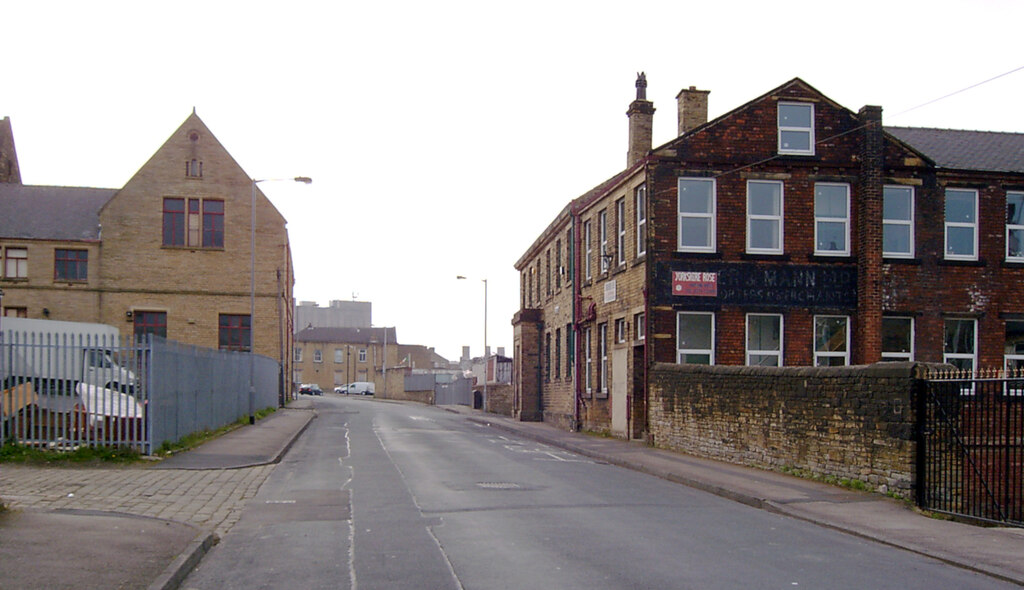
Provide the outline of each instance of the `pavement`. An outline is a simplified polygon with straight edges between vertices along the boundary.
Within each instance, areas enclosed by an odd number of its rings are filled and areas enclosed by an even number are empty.
[[[194,449],[145,468],[88,469],[4,466],[0,478],[0,495],[9,510],[0,514],[0,587],[26,589],[74,588],[79,589],[124,588],[175,589],[216,540],[230,529],[273,468],[314,417],[309,398],[302,398],[251,426],[245,426]],[[522,422],[460,406],[443,406],[444,410],[463,415],[469,420],[594,459],[649,474],[753,506],[938,559],[950,564],[1024,586],[1024,528],[982,527],[929,517],[904,502],[874,493],[854,491],[787,475],[669,452],[639,443],[563,431],[543,423]]]

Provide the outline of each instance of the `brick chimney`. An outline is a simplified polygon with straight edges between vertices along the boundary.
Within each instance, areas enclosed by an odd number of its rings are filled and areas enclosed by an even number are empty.
[[[678,135],[682,135],[696,127],[707,122],[708,104],[708,95],[710,91],[698,90],[693,85],[687,89],[683,89],[677,96],[678,114]]]
[[[653,116],[655,109],[652,102],[646,100],[646,89],[647,83],[645,73],[641,72],[637,75],[636,86],[636,99],[630,105],[626,114],[629,119],[629,142],[627,158],[627,168],[644,158],[652,148],[652,138]]]

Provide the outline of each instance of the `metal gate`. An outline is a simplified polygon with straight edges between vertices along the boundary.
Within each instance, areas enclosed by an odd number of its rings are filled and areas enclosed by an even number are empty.
[[[995,372],[987,376],[959,373],[936,373],[925,380],[918,401],[919,444],[917,462],[918,481],[917,500],[920,507],[933,511],[1015,526],[1024,526],[1024,485],[1021,478],[1024,453],[1024,376],[1009,378]]]

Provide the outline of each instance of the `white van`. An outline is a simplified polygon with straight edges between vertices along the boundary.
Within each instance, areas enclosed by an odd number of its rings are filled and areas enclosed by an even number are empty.
[[[346,393],[350,394],[367,395],[374,395],[375,391],[375,384],[372,382],[353,382],[348,385]]]

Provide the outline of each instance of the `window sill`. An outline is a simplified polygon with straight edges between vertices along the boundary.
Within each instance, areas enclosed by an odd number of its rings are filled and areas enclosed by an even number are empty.
[[[1001,266],[1004,268],[1013,269],[1024,269],[1024,260],[1004,260]]]
[[[678,250],[671,253],[673,259],[693,259],[722,260],[722,252],[700,252],[680,251]]]
[[[226,250],[224,246],[216,247],[190,246],[162,245],[161,249],[169,250],[190,251],[207,251],[222,252]]]
[[[29,281],[28,277],[0,277],[0,282],[16,284],[21,283],[28,283]]]
[[[808,256],[808,261],[811,262],[823,263],[836,262],[848,263],[855,262],[855,258],[849,254],[831,256],[827,255],[813,254]]]
[[[773,254],[749,253],[745,252],[740,254],[740,260],[761,261],[783,261],[787,262],[791,261],[791,255],[783,253]]]
[[[963,267],[983,267],[987,266],[987,262],[983,259],[973,260],[959,260],[941,259],[937,262],[939,266],[950,266],[954,267],[958,266]]]
[[[883,264],[889,264],[912,265],[920,266],[922,264],[922,260],[919,258],[888,257],[887,257],[883,257]]]

